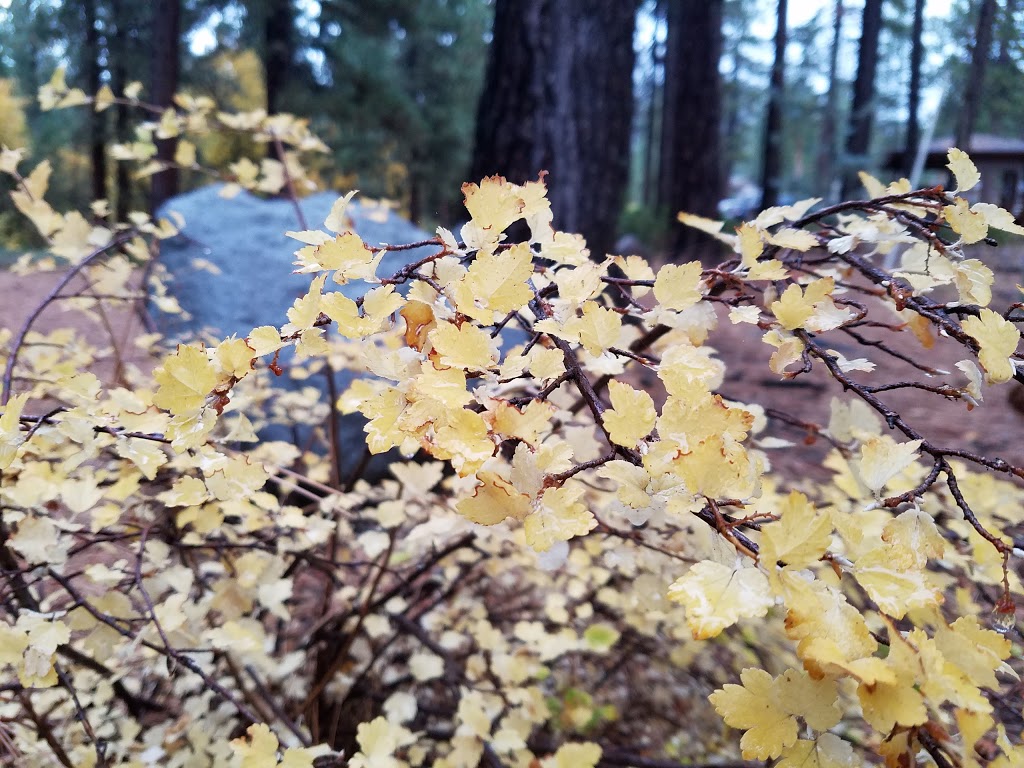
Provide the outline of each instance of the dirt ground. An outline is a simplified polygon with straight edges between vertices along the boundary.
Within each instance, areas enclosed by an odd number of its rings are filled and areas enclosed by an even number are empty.
[[[950,402],[937,395],[912,389],[885,393],[881,396],[928,439],[940,446],[956,445],[1024,466],[1024,396],[1015,407],[1009,396],[1018,386],[1012,383],[986,388],[984,405],[969,412],[962,402]],[[722,320],[709,341],[727,365],[727,377],[721,393],[728,398],[785,411],[805,421],[827,425],[831,398],[842,395],[841,388],[817,366],[811,373],[786,381],[771,372],[767,363],[773,348],[761,342],[762,332],[751,324],[732,325],[722,313]],[[109,350],[105,360],[93,371],[107,382],[116,373],[116,360],[144,367],[152,364],[152,358],[132,341],[146,330],[138,314],[128,307],[110,312],[106,319],[116,335],[116,355],[103,324],[57,301],[39,319],[34,328],[43,332],[70,325],[81,330],[90,341]],[[961,385],[965,379],[953,365],[967,356],[961,346],[942,338],[931,351],[923,351],[911,334],[899,334],[899,349],[952,373],[930,379],[907,364],[873,349],[863,349],[851,341],[840,343],[828,336],[829,346],[849,357],[867,357],[879,367],[872,373],[855,373],[856,380],[874,383],[912,379]],[[26,317],[60,278],[56,273],[19,276],[0,270],[0,327],[16,333]],[[797,443],[793,448],[773,449],[770,454],[774,467],[791,479],[814,478],[824,471],[817,463],[826,446],[804,446],[805,432],[773,423],[771,433]],[[997,273],[994,307],[1002,308],[1022,296],[1015,286],[1021,281],[1019,264],[1024,263],[1024,248],[1003,248],[984,251],[984,259]],[[893,336],[875,332],[873,338]]]
[[[105,316],[99,317],[73,308],[70,302],[58,299],[47,307],[32,325],[32,330],[47,334],[57,329],[69,327],[79,330],[87,341],[101,350],[100,360],[92,371],[104,382],[111,383],[118,378],[119,367],[134,366],[145,369],[152,365],[153,359],[148,350],[137,346],[136,341],[147,332],[142,318],[133,308],[132,303],[105,303]],[[29,316],[42,302],[63,276],[64,272],[36,273],[25,275],[16,275],[6,270],[0,270],[0,328],[13,336],[17,335]],[[62,293],[70,294],[82,288],[81,278],[76,278]]]

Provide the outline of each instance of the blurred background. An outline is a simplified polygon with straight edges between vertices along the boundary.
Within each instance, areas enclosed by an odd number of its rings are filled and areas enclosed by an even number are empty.
[[[673,225],[677,210],[736,220],[762,207],[818,195],[828,200],[864,195],[855,172],[864,168],[886,181],[905,176],[916,184],[943,183],[946,150],[955,144],[972,152],[986,184],[977,194],[1020,214],[1024,205],[1024,93],[1021,82],[1024,2],[1017,0],[342,0],[0,0],[0,144],[28,147],[30,160],[56,158],[49,199],[59,209],[84,208],[91,199],[107,198],[116,212],[152,208],[170,196],[209,182],[209,177],[193,170],[138,180],[110,155],[111,144],[130,141],[138,117],[127,107],[41,111],[35,95],[58,65],[66,65],[68,84],[93,94],[106,84],[119,96],[132,80],[143,83],[142,100],[163,107],[175,92],[212,96],[224,109],[282,111],[305,116],[333,153],[315,162],[313,174],[323,187],[394,200],[404,215],[427,230],[462,219],[460,183],[498,172],[520,183],[546,169],[558,227],[583,233],[597,253],[626,248],[672,257],[699,244],[699,237]],[[233,161],[267,152],[232,135],[211,135],[198,142],[200,164],[225,172]],[[9,207],[0,211],[0,247],[12,250],[33,247],[31,231]]]

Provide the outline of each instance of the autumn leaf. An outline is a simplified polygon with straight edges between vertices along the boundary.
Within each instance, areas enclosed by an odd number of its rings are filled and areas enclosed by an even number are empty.
[[[818,562],[828,547],[831,540],[832,524],[827,514],[819,514],[804,494],[793,490],[784,500],[778,510],[781,521],[764,526],[759,559],[768,567],[778,562],[798,568],[804,568]]]
[[[986,374],[986,380],[990,383],[1003,383],[1014,377],[1015,365],[1009,358],[1015,352],[1020,340],[1020,335],[1015,325],[991,310],[982,308],[978,317],[967,317],[962,322],[963,331],[979,343],[979,361]]]
[[[655,296],[660,304],[667,309],[679,311],[685,310],[699,302],[703,296],[704,288],[702,277],[702,264],[698,261],[693,261],[682,265],[668,264],[662,267],[659,271],[653,288]]]
[[[756,568],[730,567],[713,561],[705,560],[694,565],[686,574],[671,585],[668,594],[670,599],[683,605],[686,609],[686,619],[695,639],[705,639],[717,636],[724,629],[736,623],[740,618],[763,617],[774,603],[766,575]]]
[[[981,177],[974,163],[966,152],[953,146],[948,151],[947,156],[948,162],[946,166],[953,174],[957,184],[956,192],[963,193],[975,187],[980,181]]]
[[[210,393],[218,384],[220,377],[214,365],[210,360],[205,349],[201,346],[189,345],[179,345],[175,353],[165,358],[162,364],[154,373],[154,379],[159,386],[153,397],[153,404],[176,415],[186,414],[202,407]]]
[[[729,684],[711,694],[709,700],[728,725],[745,731],[740,743],[744,759],[764,760],[779,757],[785,748],[797,742],[798,726],[796,718],[778,705],[773,677],[763,669],[749,668],[742,671],[741,678],[742,685]]]
[[[862,445],[860,458],[854,465],[857,476],[870,492],[878,494],[891,479],[915,462],[922,440],[916,440],[903,443],[898,443],[887,435],[868,438]]]
[[[654,427],[657,416],[652,398],[645,392],[636,390],[625,383],[613,380],[609,382],[608,391],[613,407],[604,413],[604,423],[613,442],[619,445],[631,448],[650,433]]]

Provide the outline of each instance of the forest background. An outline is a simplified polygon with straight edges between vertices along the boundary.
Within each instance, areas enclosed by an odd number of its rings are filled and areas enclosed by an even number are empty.
[[[49,190],[57,207],[81,207],[93,199],[108,198],[116,212],[150,208],[170,195],[208,182],[199,171],[137,179],[111,156],[110,145],[133,141],[126,105],[98,112],[43,112],[34,95],[58,65],[65,65],[69,83],[93,94],[106,85],[119,94],[129,81],[142,80],[148,102],[167,105],[176,91],[209,96],[232,110],[286,111],[305,116],[333,153],[319,162],[322,186],[393,200],[410,219],[426,228],[457,223],[460,183],[497,171],[520,183],[546,168],[564,227],[582,232],[599,253],[628,232],[656,252],[679,251],[701,236],[671,230],[675,211],[739,218],[761,207],[814,195],[832,201],[851,195],[861,168],[911,177],[919,147],[940,139],[969,149],[972,134],[1021,139],[1024,105],[1019,87],[1024,9],[1016,0],[882,0],[797,3],[745,0],[548,3],[544,0],[496,4],[491,0],[351,0],[326,2],[189,0],[134,2],[130,0],[5,0],[0,12],[0,144],[29,147],[30,160],[59,156],[62,169]],[[202,167],[228,173],[230,164],[255,149],[239,139],[219,134],[198,147]],[[11,251],[39,244],[13,210],[0,213],[0,247]],[[561,39],[562,55],[523,21],[529,20]],[[560,200],[558,195],[586,198],[582,189],[612,190],[604,200]],[[573,87],[536,87],[563,69]],[[514,114],[517,109],[556,116],[549,125]],[[599,77],[576,77],[571,63],[601,68]],[[587,58],[586,48],[615,54]],[[608,122],[605,135],[587,134]]]

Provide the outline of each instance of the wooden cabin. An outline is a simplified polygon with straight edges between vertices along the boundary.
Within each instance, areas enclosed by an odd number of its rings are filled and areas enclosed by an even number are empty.
[[[980,201],[993,202],[1010,211],[1019,219],[1024,215],[1024,139],[1004,137],[987,134],[975,134],[972,138],[968,152],[981,174],[981,183],[964,195],[972,202]],[[930,143],[919,186],[946,183],[948,172],[946,168],[948,150],[953,144],[953,139],[948,137],[934,140]],[[900,167],[902,162],[902,152],[892,152],[887,160],[886,167],[891,171]]]

